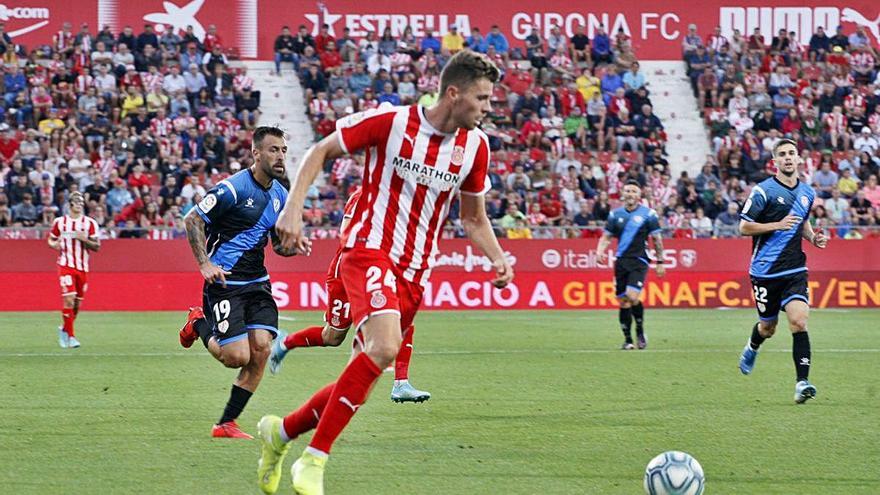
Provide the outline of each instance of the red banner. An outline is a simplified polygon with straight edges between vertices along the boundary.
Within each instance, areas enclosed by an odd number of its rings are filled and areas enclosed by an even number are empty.
[[[440,4],[424,3],[403,3],[392,0],[327,0],[323,2],[267,0],[145,0],[134,2],[119,0],[89,0],[78,2],[64,2],[57,0],[7,1],[0,9],[0,18],[17,42],[32,46],[51,43],[51,35],[59,30],[63,21],[71,21],[76,32],[81,22],[88,22],[94,35],[96,25],[109,25],[115,34],[128,24],[140,33],[144,24],[169,25],[182,29],[191,24],[199,35],[211,25],[216,25],[225,45],[238,47],[244,58],[272,59],[274,40],[283,24],[295,29],[302,23],[316,35],[320,24],[327,23],[335,36],[340,37],[347,27],[353,37],[361,37],[372,30],[380,34],[388,26],[396,37],[409,25],[418,38],[430,31],[443,36],[453,24],[466,36],[474,26],[486,34],[495,23],[506,36],[511,47],[521,47],[534,24],[546,38],[554,25],[570,36],[578,25],[584,25],[591,39],[601,24],[612,35],[620,29],[630,36],[637,55],[644,60],[680,59],[682,40],[690,23],[698,24],[700,35],[706,36],[718,25],[729,38],[736,28],[747,37],[757,27],[768,41],[782,28],[797,33],[802,43],[807,43],[815,28],[821,26],[831,32],[841,24],[849,34],[862,24],[875,46],[880,45],[879,6],[871,0],[808,2],[790,0],[770,1],[691,2],[684,0],[651,0],[602,4],[579,4],[562,0],[466,2],[454,0]]]
[[[515,284],[501,291],[491,286],[488,260],[473,249],[466,240],[448,240],[441,243],[441,253],[422,307],[429,309],[581,309],[615,307],[613,273],[596,262],[596,240],[560,240],[504,241],[503,247],[516,272]],[[111,240],[103,243],[101,251],[92,256],[86,307],[92,310],[178,310],[199,302],[202,284],[186,241]],[[650,272],[643,296],[648,307],[752,307],[751,288],[746,272],[750,250],[749,240],[667,240],[667,277],[660,279]],[[817,307],[880,307],[880,240],[844,241],[835,239],[825,251],[807,247],[812,304]],[[53,251],[42,241],[0,241],[0,287],[7,288],[0,302],[0,310],[51,310],[59,307],[59,290]],[[337,247],[336,241],[316,241],[311,258],[281,258],[268,252],[267,260],[272,278],[273,295],[281,309],[323,309],[327,301],[323,285],[325,270],[315,270],[328,265]]]

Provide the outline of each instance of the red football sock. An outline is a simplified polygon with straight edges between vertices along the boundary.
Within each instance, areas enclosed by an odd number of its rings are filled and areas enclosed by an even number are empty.
[[[74,337],[74,324],[75,316],[74,311],[71,307],[62,309],[63,325],[63,329],[66,334],[70,337]]]
[[[300,435],[316,427],[329,398],[337,382],[332,382],[318,391],[305,403],[296,410],[285,417],[283,421],[283,428],[289,439],[293,440]]]
[[[395,367],[395,380],[408,380],[408,371],[413,349],[413,334],[415,329],[414,326],[410,326],[404,334],[401,347],[396,358]]]
[[[322,335],[323,327],[319,326],[313,326],[301,330],[295,333],[286,336],[283,342],[284,347],[289,350],[298,347],[324,346]]]
[[[318,450],[329,454],[333,443],[347,425],[357,410],[365,401],[373,385],[383,372],[365,353],[361,353],[346,367],[333,389],[309,446]]]

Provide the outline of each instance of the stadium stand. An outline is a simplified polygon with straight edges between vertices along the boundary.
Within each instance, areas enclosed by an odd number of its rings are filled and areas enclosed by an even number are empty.
[[[303,86],[316,139],[331,133],[336,117],[376,107],[384,102],[430,104],[437,99],[439,75],[446,60],[463,46],[486,54],[502,68],[503,76],[493,95],[493,111],[482,127],[489,137],[492,153],[487,207],[500,235],[527,237],[567,237],[594,236],[605,219],[612,204],[617,201],[622,183],[630,177],[649,187],[649,197],[668,195],[671,181],[665,150],[666,136],[662,122],[653,112],[647,77],[641,70],[628,37],[622,31],[611,35],[601,32],[591,40],[581,31],[569,38],[556,31],[543,40],[535,29],[522,46],[512,46],[495,25],[484,36],[478,28],[466,37],[452,30],[440,40],[429,37],[418,40],[406,31],[397,39],[388,32],[358,40],[343,37],[336,39],[322,32],[314,39],[301,26],[297,35],[283,33],[276,40],[276,60],[292,60]],[[315,201],[331,200],[335,205],[359,184],[363,163],[362,156],[344,157],[327,166],[326,187],[314,191]],[[451,210],[447,234],[454,237],[462,234],[455,207]]]
[[[244,68],[231,66],[238,50],[223,44],[222,36],[211,26],[202,42],[191,33],[180,36],[168,28],[159,37],[148,23],[138,35],[129,26],[117,35],[106,29],[93,34],[85,24],[74,34],[68,24],[43,45],[27,49],[4,40],[2,89],[3,103],[0,113],[0,227],[48,227],[65,206],[68,194],[78,190],[86,195],[88,212],[110,236],[175,238],[184,236],[182,218],[212,184],[250,164],[250,134],[260,119],[260,93]]]
[[[706,124],[711,129],[715,158],[694,181],[698,202],[683,200],[685,217],[694,217],[697,207],[702,207],[706,216],[714,217],[725,201],[741,205],[751,187],[775,171],[770,160],[770,149],[779,139],[790,138],[798,143],[805,164],[799,175],[817,190],[818,198],[814,205],[814,227],[826,228],[831,236],[854,238],[877,234],[875,229],[858,228],[877,225],[880,220],[880,190],[877,178],[880,171],[880,78],[878,74],[878,55],[862,26],[847,37],[840,30],[830,38],[820,26],[806,45],[802,45],[794,32],[780,31],[768,41],[757,32],[747,37],[738,31],[728,40],[718,28],[703,40],[694,28],[683,43],[683,57]],[[722,201],[715,208],[713,197]]]
[[[632,178],[644,185],[646,202],[661,214],[663,227],[674,237],[721,237],[737,235],[733,207],[741,208],[753,184],[772,173],[768,150],[782,136],[798,140],[805,160],[802,178],[818,188],[815,226],[831,228],[831,235],[852,238],[873,234],[857,227],[877,225],[880,220],[880,83],[877,53],[863,31],[830,37],[818,31],[805,47],[785,32],[767,41],[759,36],[724,38],[718,30],[703,39],[695,26],[683,40],[682,53],[701,116],[712,136],[713,153],[704,165],[673,178],[666,151],[667,131],[654,111],[649,82],[625,33],[565,36],[555,31],[545,40],[535,31],[519,46],[512,45],[496,27],[463,35],[453,31],[440,38],[372,33],[360,40],[321,32],[313,38],[302,25],[296,32],[285,30],[275,40],[277,78],[287,78],[291,67],[301,85],[314,140],[331,133],[339,116],[374,108],[385,102],[431,104],[437,97],[440,70],[450,55],[464,46],[487,54],[504,70],[492,98],[494,110],[483,126],[492,148],[487,209],[500,235],[515,237],[595,237],[610,209],[617,206],[622,182]],[[70,191],[81,190],[88,196],[88,211],[112,237],[183,237],[181,219],[214,182],[249,165],[250,130],[260,121],[260,92],[245,68],[231,66],[238,53],[214,31],[202,43],[192,35],[155,34],[149,25],[138,35],[129,26],[116,35],[105,30],[92,34],[84,24],[78,33],[62,29],[46,45],[5,51],[0,117],[0,227],[47,227],[60,212]],[[360,183],[363,155],[328,162],[324,179],[310,190],[305,217],[316,238],[335,237],[345,198]],[[447,236],[462,235],[455,207],[448,221]]]

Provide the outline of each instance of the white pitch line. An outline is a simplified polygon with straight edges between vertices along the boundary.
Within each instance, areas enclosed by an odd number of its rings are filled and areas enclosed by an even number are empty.
[[[721,353],[738,355],[741,349],[734,349],[728,350],[722,349],[700,350],[674,349],[657,349],[635,352],[625,352],[618,349],[542,350],[520,349],[509,350],[459,351],[455,350],[419,351],[418,355],[487,355],[524,354],[609,354],[632,355],[667,354],[688,354]],[[208,357],[207,353],[174,352],[114,353],[85,353],[77,351],[49,353],[0,353],[0,358],[13,357],[162,357]],[[855,353],[880,353],[880,349],[812,349],[816,353],[820,354],[829,353],[840,353],[844,354]],[[761,353],[790,353],[790,350],[782,349],[764,349]]]
[[[278,318],[279,320],[288,321],[297,321],[297,318],[293,317],[283,316],[284,315],[279,315]]]

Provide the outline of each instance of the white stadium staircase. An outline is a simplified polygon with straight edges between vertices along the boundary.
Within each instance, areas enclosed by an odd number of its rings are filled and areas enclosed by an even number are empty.
[[[699,111],[696,99],[692,92],[689,80],[686,74],[686,64],[681,61],[640,61],[641,69],[649,83],[650,98],[654,106],[654,111],[661,120],[666,130],[668,139],[667,150],[672,179],[676,180],[682,171],[687,170],[691,177],[697,175],[711,150],[708,130],[704,124],[702,115]]]
[[[282,77],[274,75],[274,61],[247,61],[237,65],[245,65],[248,69],[248,75],[254,79],[254,87],[261,91],[261,106],[262,116],[260,120],[260,125],[277,125],[286,131],[288,135],[288,175],[292,178],[298,164],[308,148],[313,142],[313,132],[308,120],[302,89],[289,62],[282,63]]]

